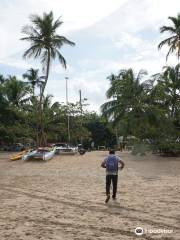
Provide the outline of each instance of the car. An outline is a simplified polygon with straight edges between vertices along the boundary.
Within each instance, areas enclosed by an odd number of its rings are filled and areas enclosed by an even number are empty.
[[[25,150],[25,146],[23,144],[19,143],[15,143],[11,145],[7,145],[3,147],[3,150],[6,151],[18,151],[16,152],[21,151]]]

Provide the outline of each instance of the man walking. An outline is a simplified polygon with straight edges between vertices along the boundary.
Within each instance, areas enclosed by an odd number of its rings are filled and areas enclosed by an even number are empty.
[[[111,183],[112,181],[113,189],[112,199],[115,200],[116,200],[117,185],[118,179],[118,169],[122,170],[123,169],[125,165],[123,161],[116,155],[114,150],[110,150],[109,153],[109,154],[104,160],[101,165],[101,167],[106,168],[106,193],[107,199],[106,197],[105,203],[107,203],[109,201],[110,197],[110,189]],[[119,165],[120,163],[120,167]]]

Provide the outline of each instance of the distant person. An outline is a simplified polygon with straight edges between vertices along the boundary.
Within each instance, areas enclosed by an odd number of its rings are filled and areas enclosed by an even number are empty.
[[[101,167],[106,168],[106,193],[107,199],[106,197],[105,203],[107,203],[109,201],[110,197],[110,190],[111,182],[112,180],[113,190],[112,199],[115,200],[116,200],[117,187],[118,179],[118,172],[119,168],[121,170],[123,169],[125,165],[123,161],[121,160],[119,156],[115,155],[115,151],[110,149],[109,154],[104,160],[101,165]]]

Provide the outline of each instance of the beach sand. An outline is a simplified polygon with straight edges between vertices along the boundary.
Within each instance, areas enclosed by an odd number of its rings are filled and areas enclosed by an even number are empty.
[[[33,161],[26,162],[18,161],[11,162],[9,159],[10,153],[0,153],[0,240],[47,240],[51,239],[56,240],[110,240],[157,239],[169,240],[180,239],[180,158],[165,158],[154,155],[147,155],[142,157],[134,156],[127,152],[119,153],[126,165],[123,171],[119,172],[118,195],[117,201],[110,200],[108,204],[104,204],[105,198],[105,170],[99,166],[108,152],[89,152],[82,156],[78,155],[74,156],[57,156],[49,162]],[[136,235],[134,231],[136,227],[142,227],[145,232],[141,237]],[[150,231],[160,231],[164,229],[170,233],[150,233]]]

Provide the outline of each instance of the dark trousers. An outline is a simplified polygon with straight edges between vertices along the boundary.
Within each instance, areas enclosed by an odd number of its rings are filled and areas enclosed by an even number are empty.
[[[110,193],[110,189],[111,183],[112,181],[113,189],[113,195],[112,195],[114,199],[116,196],[117,189],[118,175],[106,175],[106,195],[109,195]]]

